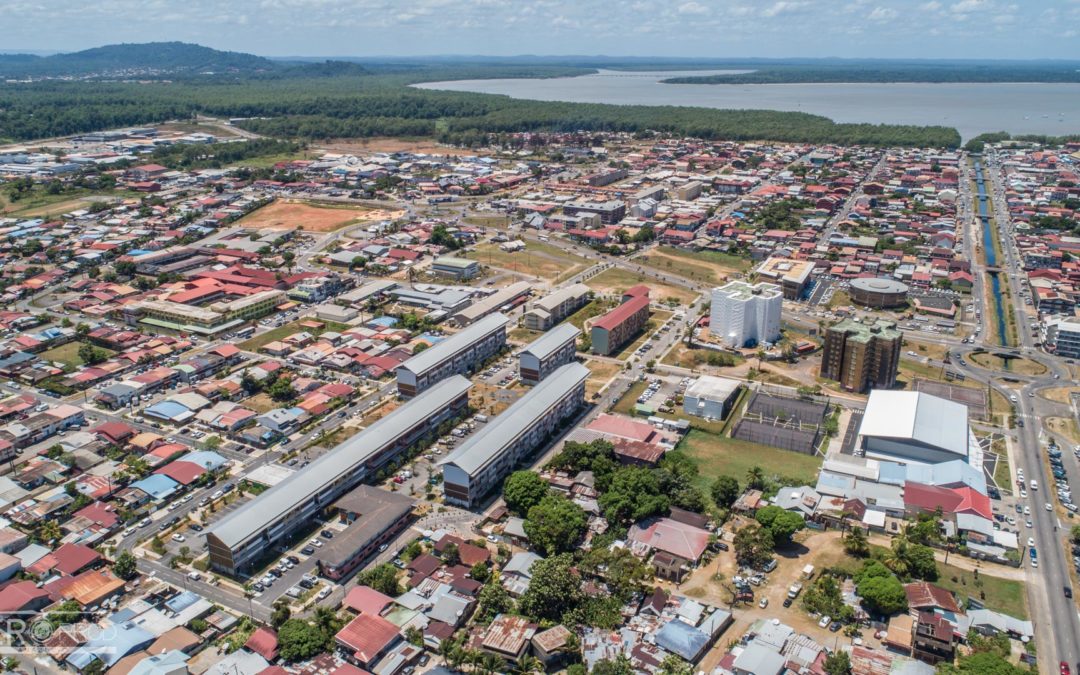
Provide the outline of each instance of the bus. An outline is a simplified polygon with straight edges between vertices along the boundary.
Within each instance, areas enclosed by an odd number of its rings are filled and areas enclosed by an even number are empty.
[[[255,331],[255,325],[251,325],[236,331],[235,336],[236,339],[244,339],[252,337]]]

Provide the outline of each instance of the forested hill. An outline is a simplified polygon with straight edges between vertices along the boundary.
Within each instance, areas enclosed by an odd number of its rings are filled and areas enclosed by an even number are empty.
[[[257,73],[279,70],[288,65],[250,54],[217,50],[199,45],[179,42],[153,42],[153,43],[108,45],[76,52],[57,54],[43,57],[23,54],[0,54],[0,74],[6,78],[39,77],[59,77],[112,76],[130,74]]]
[[[804,63],[771,63],[749,66],[744,61],[725,64],[729,68],[754,68],[753,72],[676,77],[663,80],[665,84],[772,84],[795,83],[933,83],[1080,82],[1080,61],[987,62],[895,61],[835,62],[816,61]]]

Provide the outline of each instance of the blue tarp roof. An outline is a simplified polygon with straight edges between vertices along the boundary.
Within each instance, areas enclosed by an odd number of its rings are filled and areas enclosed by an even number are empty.
[[[147,477],[131,484],[130,487],[137,488],[148,494],[155,500],[160,500],[166,498],[174,492],[178,488],[179,484],[175,481],[167,476],[160,474],[152,474]]]
[[[668,622],[655,634],[656,645],[676,654],[688,661],[693,663],[710,638],[696,628],[676,619]]]
[[[385,327],[392,327],[398,324],[398,319],[397,318],[386,316],[383,316],[372,319],[367,323]]]
[[[193,451],[181,457],[176,461],[183,461],[197,464],[208,470],[214,470],[226,464],[228,460],[224,457],[214,452],[208,451]]]

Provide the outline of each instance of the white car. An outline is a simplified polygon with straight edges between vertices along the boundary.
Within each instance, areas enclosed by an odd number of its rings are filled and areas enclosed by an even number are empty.
[[[172,535],[172,540],[178,542],[183,542],[186,540],[184,536],[185,535],[179,534],[181,533],[176,533]]]
[[[1052,511],[1053,509],[1052,504],[1050,503],[1046,503],[1045,505],[1045,509],[1048,511]]]
[[[332,589],[329,587],[325,587],[317,594],[317,598],[320,600],[324,599],[332,593]]]
[[[759,607],[763,609],[767,607],[769,602],[768,598],[762,598],[758,604]]]
[[[1029,529],[1033,527],[1033,523],[1031,519],[1027,519],[1025,523],[1027,528],[1029,528]]]
[[[1027,544],[1030,548],[1035,546],[1035,541],[1033,537],[1029,537]]]
[[[828,627],[831,622],[831,617],[827,616],[824,616],[819,620],[818,625],[819,627],[824,628]]]
[[[1026,515],[1030,515],[1030,507],[1027,505],[1025,505],[1024,508],[1024,514]]]

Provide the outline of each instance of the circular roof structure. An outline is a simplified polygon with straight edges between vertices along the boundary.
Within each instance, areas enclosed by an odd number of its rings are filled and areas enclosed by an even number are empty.
[[[893,294],[903,294],[908,292],[908,286],[901,282],[892,279],[880,278],[856,278],[849,283],[851,287],[860,291],[870,293]]]

